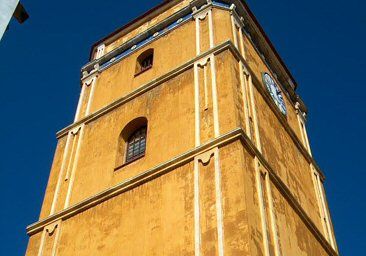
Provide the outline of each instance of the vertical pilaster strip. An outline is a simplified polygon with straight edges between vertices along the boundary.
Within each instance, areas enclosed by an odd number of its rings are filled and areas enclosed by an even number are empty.
[[[276,218],[274,212],[273,200],[271,187],[270,178],[270,177],[267,171],[265,182],[266,188],[269,207],[270,222],[273,239],[274,244],[275,256],[279,256],[281,255],[280,250],[278,235],[278,233],[276,223]]]
[[[46,229],[45,227],[42,231],[42,234],[40,243],[38,252],[37,256],[42,256],[43,254],[43,249],[45,241],[46,235],[47,231],[46,233]]]
[[[64,149],[62,161],[58,177],[56,188],[54,194],[50,212],[50,215],[54,214],[56,206],[57,198],[58,200],[59,191],[61,186],[62,180],[62,178],[64,171],[68,154],[70,143],[70,142],[72,135],[70,131],[67,136],[67,139],[66,144]]]
[[[93,101],[94,95],[96,84],[97,77],[96,75],[93,79],[92,83],[91,84],[90,94],[89,95],[87,107],[85,112],[85,116],[89,115],[90,113],[91,106]]]
[[[195,111],[195,145],[197,148],[200,144],[200,107],[199,96],[200,98],[199,89],[199,78],[198,65],[196,62],[194,65],[194,87]]]
[[[199,163],[197,157],[195,157],[194,162],[194,224],[195,236],[194,234],[195,240],[195,256],[200,256],[201,242],[201,238],[200,217],[200,202],[199,181]]]
[[[215,57],[213,53],[210,57],[210,63],[212,80],[212,94],[213,110],[214,128],[214,132],[215,138],[219,136],[220,136],[219,120],[218,105],[217,87],[216,76],[216,72]]]
[[[223,216],[222,196],[221,181],[221,171],[219,159],[219,149],[215,148],[214,158],[215,174],[215,186],[216,208],[217,224],[218,240],[218,254],[219,256],[223,256],[224,254],[224,237]]]
[[[242,56],[244,59],[245,61],[246,59],[246,54],[244,46],[244,42],[242,28],[239,28],[240,45],[240,49]]]
[[[299,113],[297,113],[297,118],[300,131],[301,134],[301,138],[304,146],[308,149],[306,143],[305,136],[303,128],[303,126],[300,116],[299,118]]]
[[[321,193],[323,200],[325,215],[327,219],[327,225],[329,233],[329,238],[332,246],[334,250],[338,251],[337,245],[336,243],[335,236],[333,231],[331,218],[328,205],[326,201],[325,191],[324,186],[319,177],[319,184],[321,191]]]
[[[219,122],[218,105],[217,88],[216,75],[215,58],[214,54],[211,54],[210,59],[211,74],[212,78],[211,80],[212,86],[212,92],[213,110],[214,128],[214,132],[215,138],[219,136],[220,135],[219,128]],[[209,32],[209,36],[210,48],[212,48],[215,46],[214,41],[214,28],[213,21],[212,8],[210,8],[208,12]]]
[[[260,175],[261,175],[259,167],[259,161],[256,155],[254,159],[255,169],[255,174],[258,197],[260,212],[261,225],[262,229],[263,238],[264,254],[265,256],[269,256],[270,255],[269,246],[269,236],[267,230],[267,223],[265,209],[263,195],[263,190],[261,182],[261,178]]]
[[[81,109],[82,105],[85,95],[85,90],[87,85],[83,83],[82,82],[82,87],[80,95],[75,116],[74,121],[75,123],[78,119],[79,121]]]
[[[246,55],[244,45],[242,27],[243,25],[242,20],[244,18],[239,18],[239,16],[237,12],[236,11],[236,7],[233,3],[230,7],[231,12],[231,19],[232,27],[234,42],[235,45],[238,49],[245,61],[246,59]],[[236,33],[239,33],[239,40],[238,38],[238,34]]]
[[[269,246],[269,235],[267,231],[267,225],[268,227],[267,220],[265,210],[263,190],[261,182],[260,164],[259,160],[256,155],[254,159],[255,168],[255,172],[257,187],[259,203],[260,211],[261,223],[262,227],[263,237],[264,254],[268,256],[270,255]],[[253,120],[254,130],[255,136],[256,146],[259,152],[262,152],[258,121],[256,110],[254,91],[252,79],[251,74],[247,75],[247,79],[249,90],[249,95],[251,107],[251,112]],[[272,205],[272,197],[269,197],[268,200]],[[275,221],[274,217],[272,221]],[[275,225],[275,222],[272,223]]]
[[[55,256],[55,252],[58,241],[60,226],[61,220],[44,227],[42,231],[42,234],[39,248],[37,256],[41,256],[45,253],[43,253],[45,241],[48,233],[49,237],[53,236],[54,233],[55,235],[54,240],[52,246],[51,256]]]
[[[240,80],[241,89],[242,93],[243,108],[245,113],[245,126],[246,134],[247,134],[250,139],[251,137],[250,126],[249,113],[247,101],[246,82],[246,77],[244,77],[244,71],[243,64],[240,60],[239,64]],[[245,59],[243,40],[243,35],[241,29],[239,25],[239,35],[240,37],[238,41],[237,30],[237,27],[234,15],[235,9],[235,5],[231,5],[230,10],[231,8],[231,18],[232,30],[234,41],[234,43],[235,47],[240,48],[239,50]],[[240,47],[238,42],[239,40],[240,42]]]
[[[209,36],[210,48],[213,48],[215,46],[214,41],[214,27],[213,23],[212,8],[208,11],[209,25]]]
[[[312,165],[311,163],[310,165],[311,173],[312,181],[313,179],[314,188],[317,199],[318,206],[320,214],[321,222],[326,239],[328,239],[329,236],[328,231],[326,226],[325,221],[324,211],[322,206],[320,193],[318,185],[318,174]]]
[[[319,192],[320,196],[321,203],[323,211],[324,220],[327,231],[328,237],[328,239],[333,249],[335,249],[335,244],[333,238],[331,225],[330,227],[330,219],[327,207],[325,202],[324,191],[319,175],[316,175],[316,179]]]
[[[73,140],[71,150],[70,156],[66,170],[66,172],[64,180],[67,181],[69,178],[70,171],[70,167],[71,167],[73,163],[74,155],[75,146],[77,138],[76,137],[76,133],[75,135],[72,131],[71,133],[72,139]]]
[[[57,228],[55,236],[53,245],[52,249],[51,256],[56,256],[57,247],[60,235],[61,229],[61,221],[59,221],[57,225]]]
[[[239,62],[239,68],[240,76],[239,74],[241,87],[242,95],[242,100],[245,116],[245,127],[246,133],[249,138],[251,138],[250,124],[250,120],[248,102],[247,92],[246,87],[247,89],[246,82],[246,78],[244,75],[243,63]]]
[[[251,75],[249,75],[248,78],[249,89],[251,104],[252,113],[253,117],[254,127],[256,139],[256,145],[259,152],[262,152],[260,137],[259,131],[258,122],[255,105],[255,102],[252,79]]]
[[[303,130],[305,140],[305,144],[308,150],[308,152],[310,155],[311,157],[312,155],[312,153],[308,137],[307,132],[306,125],[305,127],[305,122],[303,121],[302,120]]]
[[[235,22],[232,11],[231,13],[231,18],[232,30],[234,42],[235,47],[238,48],[238,39],[237,37],[236,26]]]
[[[65,209],[69,206],[71,195],[72,190],[75,177],[75,174],[78,163],[80,151],[81,146],[84,132],[85,128],[85,124],[84,123],[81,127],[80,133],[79,135],[77,147],[74,160],[73,162],[71,175],[70,179],[67,193],[64,206]]]
[[[197,159],[195,157],[194,164],[194,217],[195,239],[195,256],[200,256],[201,240],[200,217],[200,207],[199,184],[199,164]],[[199,97],[199,92],[198,65],[196,62],[194,65],[194,79],[195,83],[194,87],[195,95],[195,145],[197,148],[200,144],[200,113],[199,104],[200,106]]]
[[[197,157],[194,160],[194,228],[195,250],[195,256],[201,256],[201,239],[200,216],[200,202],[199,179],[199,163]],[[199,85],[199,74],[198,65],[196,62],[194,65],[194,91],[195,113],[195,145],[197,148],[200,144],[200,116]],[[200,53],[200,21],[199,17],[195,17],[196,35],[196,54],[199,55]]]
[[[208,108],[208,88],[207,73],[207,65],[205,65],[203,66],[204,78],[204,88],[205,98],[204,96],[205,101],[204,110],[207,110]]]
[[[307,150],[311,157],[312,155],[312,154],[308,137],[305,124],[304,115],[301,111],[299,105],[299,103],[296,103],[295,107],[298,121],[298,126],[299,124],[300,131],[302,138],[303,144]]]
[[[199,55],[200,53],[200,19],[197,17],[195,17],[195,21],[196,33],[196,55]]]

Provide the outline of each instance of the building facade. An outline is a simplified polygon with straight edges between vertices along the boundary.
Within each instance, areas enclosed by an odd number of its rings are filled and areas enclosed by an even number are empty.
[[[26,228],[30,237],[26,255],[79,255],[219,255],[263,255],[267,256],[294,255],[339,255],[323,186],[324,176],[312,156],[306,131],[306,106],[296,92],[296,83],[245,2],[237,0],[173,0],[166,1],[92,46],[90,61],[82,69],[81,92],[74,122],[57,133],[58,143],[39,220]]]

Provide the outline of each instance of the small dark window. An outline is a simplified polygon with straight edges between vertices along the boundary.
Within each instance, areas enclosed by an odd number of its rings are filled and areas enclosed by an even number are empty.
[[[149,69],[153,66],[153,59],[154,53],[153,49],[149,49],[144,52],[137,58],[136,69],[135,75],[137,75]]]
[[[144,156],[146,147],[146,126],[144,126],[136,131],[129,137],[127,145],[126,159],[126,163],[133,161],[143,156]]]
[[[148,68],[152,67],[153,61],[153,55],[150,55],[146,57],[141,63],[141,69],[144,70],[148,69]]]

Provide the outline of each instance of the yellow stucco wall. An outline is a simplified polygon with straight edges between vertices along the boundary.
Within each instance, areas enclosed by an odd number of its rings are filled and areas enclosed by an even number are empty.
[[[281,179],[289,188],[307,213],[315,222],[319,229],[321,229],[320,215],[318,209],[316,196],[312,180],[310,167],[308,162],[296,146],[293,141],[278,120],[272,111],[264,101],[262,96],[255,89],[256,102],[258,109],[258,114],[260,134],[262,145],[263,153],[274,168]]]
[[[193,19],[98,74],[94,88],[94,94],[91,101],[91,86],[85,87],[85,99],[81,103],[81,117],[85,117],[86,105],[91,102],[90,113],[94,113],[125,97],[150,82],[155,82],[170,72],[171,77],[157,84],[148,90],[91,119],[82,120],[80,129],[73,127],[73,132],[60,135],[40,217],[41,222],[50,215],[51,205],[55,203],[55,213],[62,214],[55,227],[52,221],[31,233],[26,255],[42,255],[107,255],[194,255],[197,242],[195,221],[197,217],[197,185],[199,189],[198,208],[199,217],[200,250],[203,255],[222,255],[266,255],[264,242],[267,231],[270,255],[274,255],[275,241],[274,237],[278,236],[281,255],[331,255],[325,248],[325,242],[309,227],[305,215],[309,217],[314,228],[324,235],[320,214],[308,159],[296,144],[297,139],[302,143],[294,104],[285,98],[288,114],[285,120],[297,136],[291,137],[270,106],[262,83],[261,72],[270,72],[248,39],[244,36],[247,64],[253,72],[253,93],[260,137],[251,140],[241,133],[245,131],[246,115],[244,110],[240,76],[239,59],[231,48],[207,55],[177,74],[170,71],[196,58],[196,25]],[[145,156],[129,164],[121,166],[116,162],[121,131],[129,122],[138,117],[147,117],[147,144]],[[233,40],[230,11],[213,8],[212,13],[214,46]],[[140,28],[133,31],[107,46],[108,52],[133,36],[162,20],[189,2],[183,1],[179,5],[158,16]],[[142,74],[135,76],[136,59],[145,49],[154,48],[154,66]],[[210,50],[210,25],[207,16],[199,21],[200,53]],[[88,200],[101,197],[101,193],[131,182],[125,189],[79,211],[78,207]],[[145,171],[158,169],[165,163],[173,166],[156,176],[134,183]],[[262,157],[267,162],[283,183],[273,180],[273,176],[263,174],[264,167],[255,165]],[[195,118],[199,114],[200,141],[202,148],[195,148],[196,125]],[[217,114],[214,105],[214,77],[217,89]],[[199,106],[195,106],[195,89],[197,85]],[[262,155],[255,145],[256,140],[261,141]],[[271,201],[276,223],[271,223]],[[59,181],[59,191],[54,202],[54,194]],[[293,208],[296,203],[301,208],[302,214]],[[69,136],[69,153],[64,154]],[[205,154],[209,149],[215,151],[207,158]],[[230,140],[220,139],[224,135],[233,136]],[[187,155],[187,159],[179,163],[181,155]],[[219,135],[213,132],[217,121]],[[220,143],[207,149],[210,143]],[[286,188],[292,196],[284,195]],[[268,197],[271,189],[273,199]],[[198,184],[195,175],[198,169]],[[62,161],[65,168],[61,170]]]
[[[139,100],[133,100],[109,113],[96,121],[89,123],[86,128],[82,146],[80,153],[80,159],[74,185],[74,189],[71,200],[74,203],[91,196],[97,192],[101,191],[126,179],[134,176],[174,157],[190,149],[194,146],[193,102],[185,99],[193,97],[193,90],[192,86],[193,80],[192,71],[189,70],[182,74],[139,97]],[[119,135],[127,123],[140,116],[144,116],[148,119],[147,140],[147,145],[145,157],[119,169],[115,170],[117,148]],[[170,108],[166,106],[174,106],[174,108]],[[93,175],[88,175],[92,171]]]
[[[64,255],[170,255],[178,251],[182,255],[192,255],[193,247],[193,233],[187,227],[192,226],[192,205],[192,178],[191,165],[187,164],[157,179],[153,180],[82,213],[66,221],[63,227],[57,254]],[[79,231],[75,233],[76,225]],[[169,241],[168,244],[162,241]],[[174,233],[174,239],[171,238]]]
[[[274,200],[274,204],[277,223],[279,234],[280,245],[283,252],[286,252],[286,255],[299,255],[303,256],[314,255],[329,255],[309,231],[307,227],[304,224],[299,218],[296,212],[290,206],[289,202],[287,202],[276,188],[276,187],[272,185],[272,189]]]
[[[49,216],[53,199],[54,194],[56,187],[59,172],[61,165],[63,154],[63,152],[65,148],[66,141],[66,137],[59,139],[56,149],[50,173],[49,180],[45,193],[45,195],[40,215],[40,219],[44,218],[48,216]]]
[[[181,65],[190,60],[195,56],[195,50],[193,42],[195,35],[194,22],[190,22],[186,24],[177,28],[177,29],[137,51],[127,58],[110,67],[101,73],[97,80],[93,103],[91,107],[91,112],[95,111],[101,108],[132,91],[140,86],[149,82],[153,79],[161,76],[180,65]],[[143,52],[150,48],[154,48],[154,62],[159,65],[153,65],[153,67],[145,72],[135,77],[136,58]],[[172,42],[179,42],[179,49],[172,47]],[[167,58],[167,56],[174,56],[174,58]],[[182,37],[188,40],[181,40]]]
[[[275,78],[272,72],[268,68],[259,54],[255,49],[251,41],[248,37],[244,36],[244,42],[248,64],[253,71],[255,76],[257,80],[261,82],[261,86],[265,87],[262,82],[262,73],[265,72],[269,73],[274,80]],[[294,104],[289,99],[284,90],[282,85],[276,80],[277,85],[281,87],[282,91],[283,98],[286,104],[287,114],[286,118],[288,123],[297,136],[302,142],[301,137],[300,127],[299,127]]]
[[[30,237],[28,243],[27,249],[26,251],[26,255],[38,255],[39,248],[42,234],[42,232],[40,232],[31,236]]]

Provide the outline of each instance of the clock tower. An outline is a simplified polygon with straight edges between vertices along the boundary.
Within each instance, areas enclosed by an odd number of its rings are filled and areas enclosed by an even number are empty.
[[[74,121],[56,134],[58,142],[39,220],[27,227],[29,238],[26,256],[149,255],[231,256],[235,255],[266,256],[296,255],[337,256],[338,251],[324,188],[325,176],[312,155],[306,129],[307,108],[296,91],[297,83],[245,2],[237,0],[173,0],[166,1],[95,43],[92,47],[89,61],[82,67],[80,95]]]

